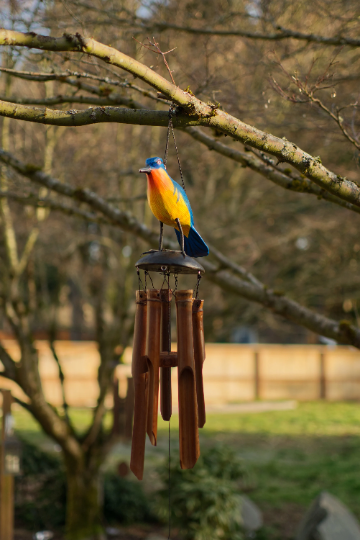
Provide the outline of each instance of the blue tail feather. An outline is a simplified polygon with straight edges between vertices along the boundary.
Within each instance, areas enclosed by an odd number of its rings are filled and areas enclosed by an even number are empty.
[[[196,258],[196,257],[200,257],[209,255],[209,249],[208,247],[200,235],[193,226],[190,229],[188,237],[184,236],[184,242],[185,252],[188,256]],[[181,247],[181,236],[180,232],[175,229],[176,234],[178,241]]]

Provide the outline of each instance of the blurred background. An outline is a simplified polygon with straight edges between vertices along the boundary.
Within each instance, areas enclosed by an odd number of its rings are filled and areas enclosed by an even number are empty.
[[[158,448],[146,447],[145,479],[141,485],[129,474],[130,368],[137,276],[133,265],[150,244],[103,219],[76,196],[85,187],[156,232],[159,228],[146,200],[145,177],[137,173],[147,157],[165,154],[166,128],[109,123],[77,127],[47,126],[0,117],[1,148],[25,164],[25,168],[1,165],[0,288],[1,388],[12,390],[15,432],[22,442],[22,472],[15,480],[15,536],[25,539],[47,529],[59,537],[79,538],[92,537],[147,538],[166,535],[168,425],[161,422]],[[360,444],[360,353],[334,342],[202,279],[199,296],[205,299],[205,334],[207,354],[204,371],[207,423],[201,434],[202,460],[192,476],[172,469],[173,538],[265,538],[271,540],[293,538],[309,505],[323,491],[332,493],[360,519],[360,477],[356,471]],[[176,0],[0,1],[0,25],[7,29],[53,36],[77,32],[114,47],[170,78],[161,56],[140,45],[156,39],[162,51],[174,50],[166,56],[177,85],[253,126],[295,143],[340,176],[359,184],[359,48],[340,39],[358,37],[360,12],[357,1],[219,0]],[[358,215],[345,208],[309,194],[286,189],[199,143],[182,130],[175,130],[185,183],[198,228],[205,240],[272,289],[325,316],[358,327],[360,293]],[[164,102],[148,95],[145,83],[90,56],[10,47],[1,48],[0,100],[65,110],[112,104],[166,110]],[[72,199],[32,182],[28,175],[41,170],[74,190]],[[170,141],[168,172],[175,180],[180,181],[175,150]],[[205,133],[232,148],[255,153],[216,131]],[[177,411],[171,422],[172,463],[177,462]],[[295,179],[295,170],[275,161],[276,169]],[[83,512],[69,510],[77,497],[84,508]],[[210,517],[199,519],[205,508],[211,508]],[[294,39],[288,30],[307,36]],[[196,285],[183,279],[184,288]],[[177,323],[172,319],[173,340]]]

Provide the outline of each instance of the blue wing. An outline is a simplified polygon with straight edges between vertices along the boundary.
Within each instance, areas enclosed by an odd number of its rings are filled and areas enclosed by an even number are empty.
[[[184,245],[185,253],[191,257],[200,257],[209,255],[209,249],[208,247],[200,235],[193,226],[191,226],[188,237],[184,236]],[[181,237],[180,232],[174,229],[180,246],[181,246]]]
[[[175,181],[169,176],[173,184],[175,190],[176,189],[180,193],[189,211],[190,217],[190,221],[191,227],[194,223],[193,214],[189,200],[184,189]]]

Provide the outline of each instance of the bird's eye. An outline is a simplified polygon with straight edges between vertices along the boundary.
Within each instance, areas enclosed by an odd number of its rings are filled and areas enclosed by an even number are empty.
[[[157,164],[161,165],[159,164],[161,164],[161,160],[157,160]]]

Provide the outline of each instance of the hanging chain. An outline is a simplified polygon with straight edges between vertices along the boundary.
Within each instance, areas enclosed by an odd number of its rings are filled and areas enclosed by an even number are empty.
[[[201,279],[202,279],[201,272],[199,271],[198,273],[196,286],[195,291],[195,299],[198,299],[199,287]]]
[[[139,291],[140,293],[141,287],[146,293],[146,276],[145,279],[145,288],[144,286],[141,279],[139,268],[136,268],[137,273],[138,277]]]
[[[166,145],[165,150],[164,159],[163,161],[166,169],[167,160],[168,156],[168,151],[170,135],[170,131],[172,126],[172,115],[175,107],[174,104],[171,104],[170,106],[168,116],[169,114],[169,121],[167,131]]]
[[[183,174],[180,161],[179,153],[176,141],[175,135],[172,118],[173,115],[175,110],[175,105],[171,103],[169,110],[169,120],[167,132],[167,136],[166,143],[164,159],[163,161],[166,169],[167,160],[168,156],[168,151],[170,135],[170,130],[172,133],[172,135],[174,142],[177,158],[180,174],[182,186],[185,192],[187,192],[186,191]]]
[[[178,275],[176,274],[174,274],[175,285],[174,292],[176,292],[178,287]]]
[[[163,273],[164,278],[160,289],[162,292],[165,283],[166,283],[168,275],[170,275],[170,273],[166,271],[168,267],[164,266],[162,267],[161,268],[161,269]]]
[[[151,277],[151,276],[147,270],[144,271],[145,279],[145,287],[146,285],[146,278],[149,277],[151,284],[153,289],[155,289],[153,281]]]
[[[186,190],[183,176],[178,149],[176,142],[174,129],[173,127],[172,118],[171,120],[171,127],[174,143],[176,151],[178,164],[179,168],[182,186],[185,192],[186,192]]]

